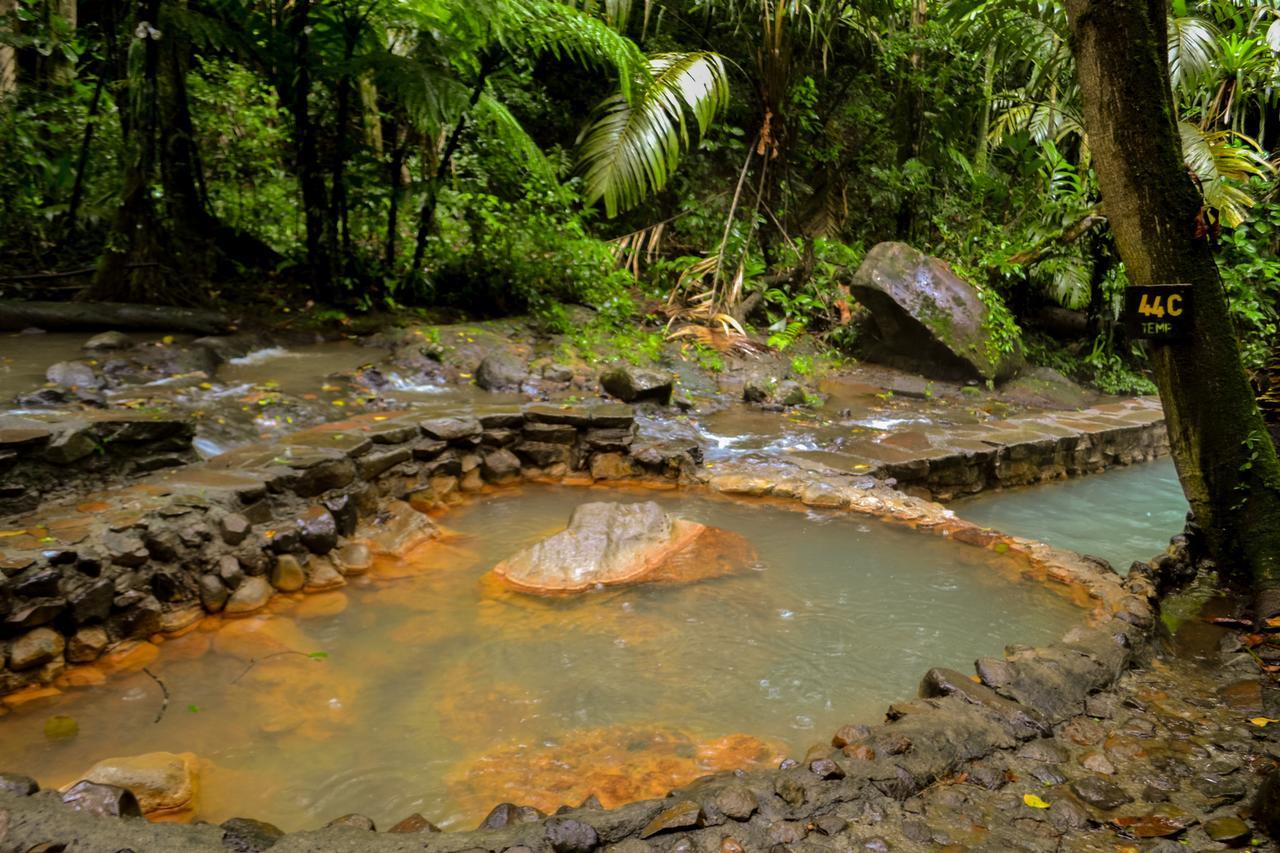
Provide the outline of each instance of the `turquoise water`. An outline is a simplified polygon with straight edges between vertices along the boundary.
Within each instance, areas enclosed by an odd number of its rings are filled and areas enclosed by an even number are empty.
[[[1133,561],[1144,561],[1165,550],[1170,538],[1182,531],[1188,507],[1171,460],[1166,460],[1113,470],[1105,473],[1047,485],[1001,491],[958,502],[951,506],[962,518],[1012,534],[1042,541],[1054,546],[1102,557],[1124,574]]]

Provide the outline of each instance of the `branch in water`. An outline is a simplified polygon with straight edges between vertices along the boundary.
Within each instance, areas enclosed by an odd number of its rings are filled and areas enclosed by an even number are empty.
[[[161,706],[153,722],[158,724],[161,720],[167,710],[170,699],[170,694],[163,680],[158,677],[147,668],[143,667],[142,671],[154,680],[161,689],[163,696]]]

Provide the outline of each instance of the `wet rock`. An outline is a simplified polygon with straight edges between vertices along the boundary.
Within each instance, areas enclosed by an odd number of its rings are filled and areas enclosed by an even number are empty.
[[[640,839],[646,839],[660,833],[697,827],[703,824],[705,817],[701,808],[697,803],[691,800],[682,800],[665,809],[650,821],[639,833]]]
[[[1112,819],[1111,823],[1119,829],[1122,834],[1138,839],[1163,838],[1177,836],[1190,826],[1196,823],[1197,819],[1189,813],[1171,806],[1159,806],[1159,810],[1148,814],[1120,816]]]
[[[363,543],[347,543],[331,555],[335,564],[342,573],[347,576],[352,576],[364,574],[372,567],[372,555],[368,546]]]
[[[1098,809],[1109,810],[1133,802],[1132,798],[1119,786],[1100,777],[1094,776],[1088,776],[1071,783],[1070,787],[1073,793],[1083,802]]]
[[[121,612],[114,613],[106,623],[109,635],[117,639],[131,639],[145,637],[158,632],[162,626],[163,607],[154,596],[144,595]],[[125,607],[120,602],[121,596],[116,599],[116,608]]]
[[[14,641],[9,650],[9,667],[17,672],[35,668],[63,656],[65,641],[62,635],[50,628],[37,628]]]
[[[926,673],[919,688],[919,695],[924,698],[957,695],[969,703],[984,708],[1002,720],[1015,736],[1024,739],[1049,735],[1051,728],[1042,713],[1001,696],[988,687],[974,682],[966,676],[954,670],[943,668],[933,668]]]
[[[745,849],[740,842],[732,837],[727,837],[722,840],[720,848],[720,853],[745,853]]]
[[[828,758],[820,758],[813,761],[809,764],[809,770],[821,779],[826,780],[837,780],[845,777],[845,773],[836,762]]]
[[[553,383],[566,384],[572,382],[574,375],[573,370],[569,367],[564,365],[552,363],[548,363],[542,367],[542,377],[546,380]]]
[[[835,836],[845,831],[848,825],[846,820],[834,814],[828,814],[816,818],[814,821],[815,828],[824,835],[829,836]]]
[[[1219,774],[1203,774],[1195,779],[1192,784],[1194,788],[1206,797],[1215,807],[1235,802],[1243,798],[1247,792],[1244,782],[1236,778],[1223,776]]]
[[[495,391],[518,390],[529,374],[523,363],[510,354],[498,352],[487,356],[480,362],[475,374],[475,383],[484,390]]]
[[[750,818],[758,808],[758,803],[754,794],[744,786],[736,785],[725,789],[718,794],[714,801],[714,808],[729,818],[740,821],[744,821]]]
[[[194,809],[197,790],[198,771],[196,757],[191,753],[154,752],[137,756],[106,759],[95,764],[82,778],[95,784],[124,788],[134,794],[144,814],[181,812]]]
[[[50,383],[64,387],[95,390],[102,388],[106,383],[95,372],[90,365],[77,361],[65,361],[51,365],[46,372],[46,380]]]
[[[493,569],[493,574],[511,587],[522,591],[545,594],[579,592],[597,586],[657,580],[685,580],[727,573],[736,563],[745,564],[752,549],[741,537],[670,516],[655,502],[627,504],[593,502],[580,505],[574,510],[566,530],[553,535],[503,561]]]
[[[128,349],[135,345],[133,338],[122,332],[113,330],[96,334],[84,343],[82,348],[87,351],[97,352]]]
[[[856,725],[846,725],[837,730],[831,741],[833,747],[840,748],[865,741],[871,736],[871,728],[865,725],[860,724]]]
[[[430,518],[403,501],[390,501],[362,531],[372,553],[399,556],[437,535],[437,531]]]
[[[245,578],[243,582],[237,587],[225,605],[224,612],[229,615],[242,615],[254,612],[262,608],[270,599],[273,593],[271,585],[262,577],[255,576]]]
[[[1106,756],[1098,752],[1090,752],[1081,758],[1081,765],[1086,769],[1092,772],[1108,776],[1116,774],[1116,768]]]
[[[150,556],[141,538],[132,534],[109,532],[103,536],[101,541],[113,564],[130,568],[136,568],[146,563]]]
[[[457,445],[474,446],[479,443],[483,431],[480,423],[477,419],[470,417],[444,417],[425,421],[420,424],[421,429],[427,437]]]
[[[601,385],[605,392],[614,397],[627,403],[642,401],[654,401],[665,405],[670,401],[674,387],[672,375],[624,364],[620,364],[606,371],[600,378]]]
[[[1106,736],[1106,729],[1095,720],[1084,717],[1079,717],[1070,721],[1063,727],[1062,734],[1074,743],[1081,746],[1092,746],[1101,742]]]
[[[442,830],[419,813],[414,813],[403,819],[386,831],[390,833],[406,834],[419,833],[436,833]]]
[[[1280,771],[1272,771],[1262,781],[1253,800],[1253,819],[1257,821],[1264,831],[1273,838],[1280,838]]]
[[[790,805],[797,808],[803,805],[809,797],[802,782],[789,774],[775,779],[774,786],[775,793]]]
[[[238,586],[245,576],[244,570],[235,556],[227,554],[220,557],[217,563],[217,576],[228,589],[233,589]]]
[[[603,481],[620,480],[632,477],[635,473],[635,469],[629,457],[621,453],[596,453],[591,458],[589,469],[593,480]]]
[[[590,825],[577,820],[565,818],[552,818],[546,822],[545,829],[546,839],[555,853],[590,853],[595,850],[599,842],[597,831]]]
[[[802,841],[807,833],[803,823],[796,821],[778,821],[770,826],[768,832],[768,840],[776,845],[791,845]]]
[[[305,584],[304,589],[309,592],[318,592],[335,589],[344,586],[346,582],[343,576],[338,570],[332,560],[327,557],[316,557],[310,563],[310,574]]]
[[[527,806],[519,806],[508,802],[496,805],[477,828],[481,830],[500,829],[509,825],[536,822],[545,817],[544,813],[534,808]]]
[[[65,611],[66,607],[65,601],[60,598],[43,598],[29,601],[23,604],[17,604],[4,620],[5,627],[13,631],[22,631],[48,624],[53,621]]]
[[[993,354],[987,344],[986,324],[989,315],[975,288],[957,276],[945,262],[927,256],[902,243],[880,243],[869,252],[850,284],[854,297],[869,310],[874,344],[871,351],[876,358],[899,364],[939,378],[950,379],[1004,380],[1013,375],[1022,364],[1022,354]]]
[[[247,536],[251,528],[250,522],[242,515],[234,513],[223,516],[219,521],[219,533],[226,544],[233,546],[239,545]]]
[[[968,774],[968,782],[991,791],[998,790],[1009,782],[1005,770],[989,764],[974,764]]]
[[[277,559],[271,574],[271,584],[278,590],[285,592],[292,592],[302,589],[306,582],[306,573],[301,563],[297,557],[291,554],[282,554]]]
[[[58,594],[61,573],[56,567],[34,567],[13,578],[11,588],[14,595],[24,598],[54,596]]]
[[[87,582],[71,590],[66,597],[72,621],[76,626],[103,620],[109,615],[114,597],[114,587],[111,581],[104,578],[99,578]]]
[[[1018,757],[1025,760],[1051,764],[1057,764],[1065,762],[1069,759],[1070,755],[1066,748],[1052,740],[1045,739],[1031,742],[1018,751]]]
[[[0,792],[18,796],[30,796],[40,790],[38,783],[33,779],[23,775],[11,773],[0,773]]]
[[[301,543],[311,553],[323,555],[328,553],[336,546],[338,534],[336,522],[332,514],[325,507],[315,506],[308,509],[297,522]]]
[[[358,521],[358,512],[355,501],[349,494],[342,494],[324,499],[322,503],[333,517],[338,535],[342,537],[351,536],[355,532]]]
[[[1080,802],[1069,796],[1059,796],[1054,798],[1047,813],[1049,822],[1058,830],[1064,832],[1083,829],[1089,825],[1090,817],[1086,809]]]
[[[1043,785],[1050,786],[1063,784],[1066,780],[1066,777],[1053,767],[1048,765],[1037,765],[1028,772],[1030,776]]]
[[[519,477],[521,470],[521,464],[519,458],[509,450],[501,448],[482,455],[481,472],[486,481],[497,483],[509,482]]]
[[[1244,846],[1250,839],[1252,835],[1250,827],[1243,821],[1230,815],[1209,820],[1204,823],[1203,828],[1206,834],[1212,841],[1232,847]]]
[[[199,592],[202,606],[207,610],[214,613],[221,611],[230,596],[230,591],[216,575],[206,574],[200,576],[199,585]]]
[[[222,823],[220,827],[223,831],[222,843],[224,848],[237,853],[258,853],[273,846],[281,839],[285,837],[284,831],[273,825],[265,822],[247,818],[232,818]]]
[[[376,831],[376,826],[373,820],[363,815],[353,813],[342,816],[331,821],[325,826],[328,828],[346,828],[372,832]]]
[[[142,811],[138,801],[134,794],[125,788],[88,781],[81,781],[76,783],[63,793],[62,802],[74,810],[102,817],[142,817]]]
[[[109,640],[106,630],[101,626],[87,626],[79,629],[70,639],[67,645],[66,654],[67,660],[73,663],[82,663],[94,661],[100,657],[107,647]]]

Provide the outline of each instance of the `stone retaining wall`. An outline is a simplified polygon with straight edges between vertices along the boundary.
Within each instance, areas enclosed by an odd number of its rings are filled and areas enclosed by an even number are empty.
[[[0,416],[0,518],[35,508],[39,503],[67,496],[88,494],[128,477],[192,462],[197,458],[192,448],[196,425],[188,419],[150,413],[115,410],[95,412],[15,415]]]
[[[296,433],[280,444],[250,446],[98,494],[91,502],[43,507],[40,512],[7,520],[0,532],[0,695],[23,689],[55,689],[68,664],[88,663],[123,643],[187,629],[207,613],[247,614],[264,605],[274,591],[319,590],[343,584],[343,574],[363,572],[376,551],[397,552],[435,531],[425,511],[445,506],[463,494],[522,480],[590,481],[641,476],[668,481],[692,477],[698,453],[695,445],[636,441],[633,412],[626,406],[606,405],[582,409],[536,406],[463,417],[424,420],[415,414],[369,415]],[[47,451],[51,438],[39,435]]]
[[[1147,462],[1170,454],[1166,424],[1157,399],[1139,398],[1078,413],[1042,415],[1005,422],[1002,428],[957,428],[948,430],[943,446],[922,448],[909,459],[882,463],[874,468],[875,475],[895,480],[899,488],[944,502],[992,489],[1031,485],[1064,478],[1099,473],[1110,468]]]
[[[423,421],[409,414],[367,416],[298,433],[281,445],[246,448],[103,495],[92,509],[70,506],[11,523],[0,539],[5,662],[0,689],[31,695],[67,684],[68,664],[129,653],[129,643],[157,633],[186,631],[208,612],[253,612],[276,590],[325,589],[366,568],[372,551],[396,549],[434,532],[428,516],[409,510],[445,506],[467,493],[522,480],[574,483],[636,479],[693,485],[740,499],[777,500],[823,510],[859,512],[989,550],[1024,573],[1063,585],[1093,605],[1092,616],[1055,645],[977,661],[976,680],[944,669],[925,673],[919,698],[892,705],[880,727],[850,726],[775,771],[718,773],[660,799],[607,810],[580,806],[550,817],[506,803],[477,832],[409,835],[338,828],[285,835],[251,821],[230,821],[222,827],[177,827],[91,818],[113,810],[110,796],[70,810],[55,791],[20,797],[30,786],[0,777],[0,849],[25,849],[43,842],[76,843],[78,849],[195,849],[509,851],[626,851],[826,849],[803,840],[840,832],[851,804],[867,810],[886,800],[901,801],[983,756],[1047,734],[1054,723],[1080,711],[1088,694],[1109,686],[1146,646],[1155,594],[1151,570],[1138,565],[1125,580],[1094,561],[973,526],[939,505],[900,493],[872,479],[805,463],[760,459],[699,470],[696,446],[638,441],[629,409],[612,405],[580,410],[534,405],[523,410]],[[1185,545],[1155,565],[1186,560]]]

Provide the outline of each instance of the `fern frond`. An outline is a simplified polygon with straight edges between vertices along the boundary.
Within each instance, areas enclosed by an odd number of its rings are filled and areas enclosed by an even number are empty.
[[[693,117],[700,135],[707,131],[720,111],[728,106],[729,87],[722,59],[712,53],[663,54],[650,59],[648,77],[632,99],[624,91],[608,98],[597,108],[595,119],[580,138],[579,164],[585,173],[587,203],[603,200],[609,217],[632,207],[664,187],[677,164],[682,148],[689,145],[688,115]]]

